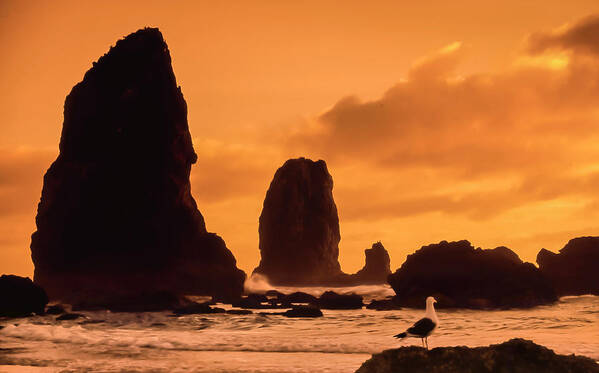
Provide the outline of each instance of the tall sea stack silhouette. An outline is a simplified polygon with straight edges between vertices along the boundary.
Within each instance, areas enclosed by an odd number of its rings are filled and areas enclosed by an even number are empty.
[[[100,304],[113,302],[117,299],[141,298],[155,294],[204,294],[222,298],[236,298],[242,293],[245,274],[236,265],[236,260],[219,236],[207,232],[204,220],[190,192],[190,169],[197,159],[188,127],[186,102],[176,82],[167,45],[158,29],[144,28],[120,40],[86,72],[83,81],[77,84],[66,98],[59,156],[45,174],[41,199],[36,219],[37,231],[32,235],[31,250],[35,268],[34,281],[46,290],[50,298],[75,303],[92,299]]]
[[[311,285],[328,284],[338,280],[343,274],[338,261],[340,236],[338,215],[332,192],[333,188],[333,180],[323,160],[314,161],[305,158],[289,159],[276,172],[265,197],[263,208],[259,221],[259,246],[262,260],[254,272],[266,275],[271,283],[277,285]]]

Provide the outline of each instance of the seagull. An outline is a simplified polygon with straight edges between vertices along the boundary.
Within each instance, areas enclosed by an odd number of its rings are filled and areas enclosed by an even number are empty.
[[[426,348],[428,351],[428,343],[427,338],[435,329],[439,325],[439,321],[434,308],[434,304],[436,301],[433,297],[429,296],[426,300],[426,310],[425,317],[416,322],[413,326],[409,328],[404,332],[398,334],[393,337],[401,339],[408,337],[420,337],[424,348],[426,340]]]

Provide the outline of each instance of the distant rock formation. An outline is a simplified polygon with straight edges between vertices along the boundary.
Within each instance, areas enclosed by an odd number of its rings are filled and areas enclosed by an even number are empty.
[[[339,253],[338,244],[340,240],[339,223],[337,210],[332,194],[333,180],[327,169],[326,163],[322,160],[314,161],[305,158],[289,159],[277,170],[267,192],[259,222],[259,244],[261,260],[254,272],[266,275],[272,285],[313,285],[328,284],[342,275],[338,258]]]
[[[82,82],[75,85],[65,101],[64,117],[59,156],[47,171],[36,218],[37,230],[32,236],[31,248],[35,271],[34,281],[45,288],[50,298],[72,303],[88,299],[100,304],[117,302],[134,294],[162,294],[166,292],[181,294],[204,294],[224,298],[237,298],[242,291],[245,274],[236,267],[236,260],[220,237],[206,231],[204,220],[190,192],[189,173],[197,158],[193,148],[187,121],[187,106],[172,70],[169,50],[159,30],[146,27],[119,41],[87,71]]]
[[[599,277],[597,273],[599,266],[599,237],[581,237],[572,239],[560,250],[559,255],[544,249],[539,252],[536,260],[539,266],[540,271],[551,280],[559,296],[590,294],[599,295]]]
[[[522,262],[514,252],[504,247],[489,250],[475,249],[467,240],[453,242],[443,241],[437,244],[424,246],[413,254],[409,255],[403,265],[387,279],[397,295],[393,299],[395,305],[422,308],[426,296],[433,296],[438,300],[437,308],[495,308],[528,307],[555,302],[557,298],[552,286],[533,264]]]
[[[319,285],[324,286],[344,286],[385,283],[390,270],[390,261],[388,253],[380,242],[373,244],[372,248],[365,250],[366,262],[364,267],[353,276],[342,272],[338,259],[340,235],[337,208],[332,195],[333,181],[324,160],[314,161],[304,158],[288,159],[282,167],[277,170],[267,192],[259,222],[259,230],[261,262],[254,272],[265,275],[271,284],[293,286]]]
[[[462,373],[466,372],[489,373],[499,372],[522,373],[538,372],[551,373],[599,373],[599,365],[587,357],[571,355],[559,355],[544,346],[538,345],[531,341],[522,339],[513,339],[503,343],[482,347],[469,348],[464,346],[448,347],[439,347],[428,351],[420,347],[411,346],[388,350],[375,354],[358,369],[355,373],[419,373],[423,372],[440,373]]]
[[[0,317],[26,317],[33,313],[41,315],[44,314],[45,307],[48,302],[48,298],[44,290],[39,286],[33,283],[31,279],[13,275],[2,275],[0,278]]]
[[[390,264],[390,258],[388,253],[380,241],[373,244],[371,249],[365,249],[365,264],[363,268],[351,276],[350,282],[353,282],[361,284],[379,284],[386,283],[388,275],[391,273]]]

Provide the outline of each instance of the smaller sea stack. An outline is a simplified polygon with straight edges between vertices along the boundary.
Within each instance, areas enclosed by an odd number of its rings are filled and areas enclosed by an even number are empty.
[[[333,181],[324,160],[314,161],[305,158],[289,159],[277,170],[266,194],[261,215],[259,219],[259,246],[262,260],[254,272],[266,275],[272,284],[294,286],[327,284],[333,282],[342,274],[338,260],[340,235],[337,209],[333,197]]]

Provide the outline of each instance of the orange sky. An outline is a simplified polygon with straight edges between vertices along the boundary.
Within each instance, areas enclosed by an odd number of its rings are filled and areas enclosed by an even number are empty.
[[[335,183],[334,194],[340,215],[341,228],[340,259],[344,271],[353,272],[363,265],[363,250],[380,239],[390,252],[393,270],[402,263],[406,255],[422,245],[443,240],[469,239],[475,246],[490,247],[506,245],[531,262],[541,247],[558,251],[571,237],[598,234],[599,178],[599,16],[599,1],[503,1],[501,6],[490,6],[479,1],[375,2],[272,1],[216,2],[141,2],[18,1],[0,0],[0,179],[0,272],[32,276],[29,246],[43,174],[57,154],[64,98],[94,61],[120,38],[144,26],[160,27],[171,51],[175,73],[188,104],[190,128],[199,160],[192,172],[192,190],[210,230],[222,235],[243,269],[250,272],[259,261],[257,225],[265,192],[275,171],[287,158],[301,156],[326,159]]]

